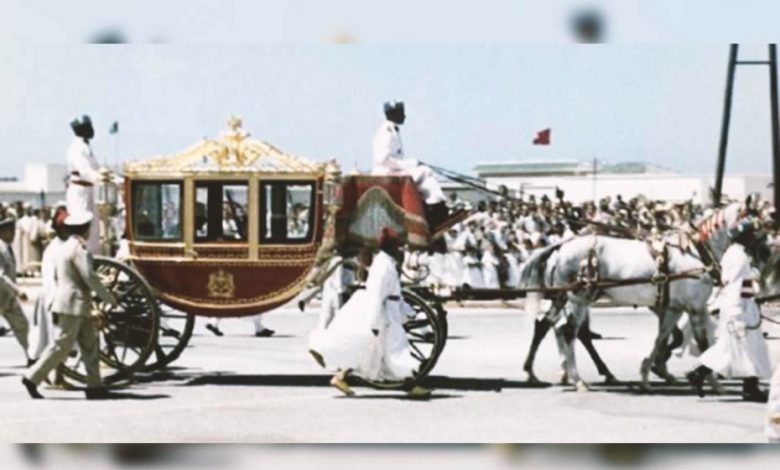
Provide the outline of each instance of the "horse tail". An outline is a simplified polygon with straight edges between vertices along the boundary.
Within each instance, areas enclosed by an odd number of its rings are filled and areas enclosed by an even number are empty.
[[[533,251],[529,257],[524,263],[520,275],[520,284],[521,288],[534,289],[545,287],[545,274],[548,262],[551,256],[558,251],[564,242],[561,242]]]
[[[519,284],[521,288],[532,289],[539,289],[546,286],[545,275],[550,258],[558,251],[563,242],[559,243],[535,250],[525,262],[522,267]],[[531,318],[537,318],[541,310],[541,303],[544,297],[543,292],[527,292],[524,304],[524,310],[528,313]]]

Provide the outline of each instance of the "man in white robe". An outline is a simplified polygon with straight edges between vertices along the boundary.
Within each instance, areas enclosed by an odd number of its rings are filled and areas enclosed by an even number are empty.
[[[97,214],[95,207],[95,189],[100,181],[99,166],[94,156],[89,142],[94,136],[94,130],[89,116],[85,115],[74,120],[70,124],[75,136],[67,152],[67,162],[69,174],[69,180],[66,192],[67,211],[72,214],[90,213]],[[87,245],[90,252],[98,255],[100,240],[100,233],[99,220],[95,220],[91,225],[91,230]]]
[[[372,175],[409,175],[415,183],[426,204],[426,217],[432,234],[436,237],[460,219],[466,213],[458,208],[451,218],[450,211],[446,203],[446,197],[432,170],[414,158],[406,158],[404,151],[400,133],[400,127],[406,121],[404,102],[391,101],[384,104],[384,111],[387,120],[380,125],[375,135],[373,143],[373,164]]]
[[[720,311],[716,342],[700,356],[701,366],[686,375],[701,397],[703,396],[702,381],[710,374],[714,372],[729,378],[743,378],[743,399],[747,401],[767,402],[767,392],[759,389],[759,379],[768,379],[771,373],[767,344],[760,327],[761,321],[759,308],[754,298],[755,294],[754,285],[757,278],[751,264],[751,252],[761,244],[750,222],[742,222],[730,234],[733,242],[724,255],[721,261],[721,273],[722,287],[716,300]]]
[[[357,375],[367,380],[378,381],[386,380],[407,381],[412,378],[420,363],[413,357],[403,324],[414,315],[414,311],[402,300],[398,265],[403,258],[398,234],[390,229],[384,228],[380,237],[379,244],[380,250],[375,256],[369,269],[365,288],[356,292],[338,313],[326,330],[316,329],[311,333],[309,348],[316,361],[325,368],[338,370],[331,381],[332,385],[348,396],[355,395],[345,380],[349,374]],[[418,386],[410,386],[404,388],[411,396],[428,396],[430,391]]]
[[[478,249],[473,246],[467,246],[462,260],[465,268],[463,271],[463,277],[461,281],[461,286],[467,286],[471,288],[485,288],[484,281],[481,258]]]
[[[445,242],[447,247],[447,251],[444,255],[445,286],[451,289],[459,287],[464,267],[462,259],[462,254],[457,241],[459,239],[458,226],[454,226],[445,236]]]
[[[30,358],[36,361],[53,339],[54,334],[49,307],[52,303],[56,285],[55,264],[62,245],[67,241],[69,234],[63,223],[68,214],[63,206],[57,208],[55,215],[52,220],[52,227],[57,234],[49,243],[44,252],[41,264],[41,277],[42,287],[34,308],[30,338]]]
[[[19,239],[19,250],[16,254],[17,260],[17,271],[26,277],[31,274],[34,260],[33,255],[33,240],[36,236],[35,232],[37,228],[36,220],[33,216],[33,211],[30,205],[26,204],[20,217],[17,221],[17,226],[16,235]]]
[[[327,328],[333,320],[339,309],[343,306],[348,289],[355,281],[355,271],[351,262],[345,263],[342,257],[336,255],[328,265],[327,270],[332,272],[323,284],[321,302],[317,328],[323,330]]]
[[[498,270],[499,266],[499,260],[494,250],[494,245],[490,244],[487,244],[481,259],[483,279],[483,287],[490,289],[498,289],[500,286]]]

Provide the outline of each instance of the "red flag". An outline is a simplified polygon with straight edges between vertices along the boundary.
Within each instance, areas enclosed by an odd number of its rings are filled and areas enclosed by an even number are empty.
[[[536,137],[533,141],[533,145],[550,145],[551,129],[549,128],[538,132]]]

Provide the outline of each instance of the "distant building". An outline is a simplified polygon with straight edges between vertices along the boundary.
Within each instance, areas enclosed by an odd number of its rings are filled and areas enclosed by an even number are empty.
[[[22,179],[14,177],[0,177],[0,202],[10,202],[21,201],[30,204],[35,207],[39,207],[43,205],[52,205],[65,198],[66,179],[68,175],[66,166],[61,164],[29,163],[25,165],[24,175]]]
[[[681,174],[669,169],[643,162],[630,162],[611,164],[600,162],[570,160],[566,161],[525,161],[478,163],[473,172],[491,188],[497,188],[502,185],[518,194],[555,197],[556,188],[564,191],[566,199],[579,202],[620,194],[626,199],[641,195],[651,199],[676,201],[693,200],[698,203],[708,203],[714,178],[714,174]],[[743,174],[739,175],[728,175],[724,178],[723,189],[725,195],[730,198],[740,199],[751,193],[759,193],[765,198],[772,200],[773,190],[771,186],[772,178],[770,174]]]

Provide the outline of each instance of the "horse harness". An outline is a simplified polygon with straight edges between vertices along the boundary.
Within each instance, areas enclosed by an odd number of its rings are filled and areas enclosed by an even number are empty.
[[[649,248],[651,256],[654,261],[656,270],[652,281],[656,290],[656,298],[655,305],[657,311],[662,311],[668,307],[670,300],[670,284],[668,279],[670,274],[669,267],[669,247],[662,237],[657,235],[649,240]]]
[[[710,252],[702,261],[705,267],[688,270],[678,273],[671,273],[669,264],[670,258],[670,247],[676,248],[683,252],[688,252],[687,243],[682,243],[678,246],[669,242],[658,234],[647,241],[648,250],[655,263],[655,272],[651,277],[622,279],[618,280],[605,279],[600,276],[599,267],[600,262],[597,250],[597,240],[594,236],[594,243],[584,258],[580,260],[576,282],[572,286],[572,290],[592,300],[596,300],[607,288],[624,287],[643,284],[651,284],[655,286],[656,292],[655,307],[659,312],[669,307],[670,300],[670,282],[685,279],[698,279],[705,274],[712,276],[714,271],[719,273],[719,266]],[[708,264],[704,259],[715,260],[715,264]],[[695,246],[700,244],[694,242]]]

